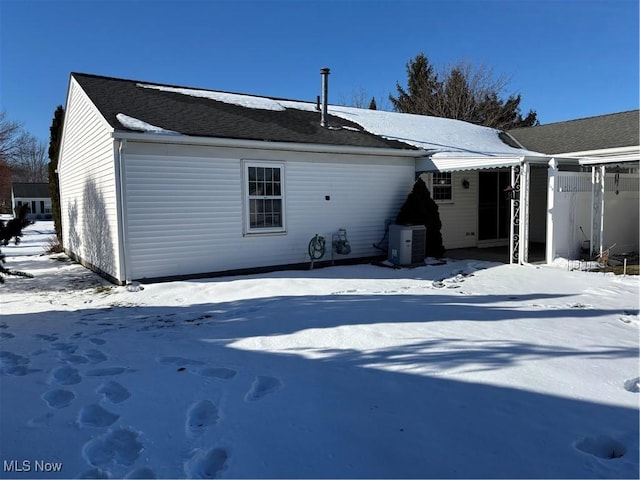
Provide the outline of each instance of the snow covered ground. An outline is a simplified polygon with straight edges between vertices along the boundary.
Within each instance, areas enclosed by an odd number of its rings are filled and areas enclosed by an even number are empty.
[[[50,223],[40,222],[28,228],[22,245],[2,247],[11,268],[29,271],[34,279],[9,278],[0,289],[0,452],[3,478],[105,477],[396,478],[638,478],[638,388],[639,278],[571,271],[553,266],[513,266],[474,261],[449,261],[446,265],[397,270],[366,265],[143,285],[137,292],[114,286],[61,255],[38,256],[53,230]]]

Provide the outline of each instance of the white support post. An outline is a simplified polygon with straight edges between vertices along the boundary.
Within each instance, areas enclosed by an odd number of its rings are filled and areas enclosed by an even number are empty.
[[[592,197],[591,220],[590,245],[590,253],[592,259],[597,255],[601,255],[603,251],[604,208],[605,178],[605,166],[592,166]]]
[[[520,249],[519,254],[519,264],[524,264],[528,262],[529,227],[529,209],[530,187],[530,165],[526,162],[522,163],[520,175],[520,190],[519,194],[520,204],[520,217],[519,234],[520,240],[519,245]]]
[[[600,223],[600,232],[599,237],[600,241],[599,246],[599,255],[602,256],[604,249],[604,232],[605,210],[605,190],[606,170],[606,166],[602,165],[600,168]]]
[[[554,223],[553,218],[556,195],[556,185],[558,170],[558,164],[555,158],[552,158],[548,164],[548,180],[547,203],[547,207],[546,222],[547,226],[546,237],[546,250],[545,255],[546,259],[546,263],[552,263],[555,258],[556,243],[554,233]]]

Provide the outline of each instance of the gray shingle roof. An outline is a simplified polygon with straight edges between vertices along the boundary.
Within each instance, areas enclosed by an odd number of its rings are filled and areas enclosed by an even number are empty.
[[[12,186],[14,197],[29,198],[47,198],[50,196],[49,183],[13,183]]]
[[[580,119],[512,130],[508,132],[527,149],[548,154],[555,154],[596,150],[640,145],[640,110],[629,111]]]
[[[139,83],[158,85],[150,83],[78,73],[71,73],[107,121],[114,129],[122,131],[128,130],[115,117],[120,113],[141,120],[149,124],[186,135],[194,136],[284,142],[305,143],[413,150],[417,149],[405,143],[386,139],[367,132],[348,129],[329,129],[320,127],[320,112],[287,109],[283,111],[254,109],[210,99],[155,89],[138,87]],[[330,125],[353,127],[361,131],[359,125],[337,117],[329,116]]]

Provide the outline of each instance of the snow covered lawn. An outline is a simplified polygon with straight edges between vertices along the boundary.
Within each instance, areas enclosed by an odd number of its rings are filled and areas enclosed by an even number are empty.
[[[53,226],[43,221],[29,228],[22,245],[2,248],[11,268],[29,271],[34,279],[8,278],[1,291],[0,451],[4,478],[208,477],[475,478],[638,478],[638,384],[639,278],[580,272],[549,266],[512,266],[473,261],[449,261],[447,265],[398,270],[366,265],[143,285],[141,292],[115,287],[61,255],[38,256]]]

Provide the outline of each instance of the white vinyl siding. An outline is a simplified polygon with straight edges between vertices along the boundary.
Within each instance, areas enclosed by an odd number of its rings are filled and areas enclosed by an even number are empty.
[[[61,198],[63,246],[84,261],[117,279],[121,279],[119,264],[117,202],[114,160],[114,146],[109,134],[111,129],[73,78],[69,89],[58,170]]]
[[[442,225],[442,231],[443,243],[446,249],[467,248],[478,246],[478,170],[451,172],[452,196],[456,202],[447,202],[438,203],[439,213]],[[530,196],[530,242],[544,242],[546,233],[546,221],[547,203],[546,199],[547,185],[547,167],[535,167],[531,169]],[[431,185],[430,173],[424,176],[427,185]],[[468,183],[468,188],[465,187],[465,179]]]
[[[394,219],[413,184],[415,169],[413,159],[268,151],[256,153],[249,150],[183,146],[162,146],[129,142],[125,156],[128,238],[128,255],[132,278],[136,279],[205,273],[302,263],[310,261],[307,251],[309,240],[316,234],[324,235],[330,245],[331,236],[340,228],[345,228],[352,248],[351,254],[343,258],[369,257],[383,253],[372,246],[383,238],[386,219]],[[260,161],[285,166],[284,198],[287,235],[244,235],[244,206],[243,169],[245,164],[260,164]],[[322,260],[331,260],[329,249]]]
[[[438,203],[438,209],[442,227],[441,232],[445,249],[465,248],[477,246],[478,203],[478,176],[477,171],[451,172],[451,182],[452,196],[456,202]],[[433,181],[426,175],[427,186]],[[468,183],[468,189],[462,185],[465,179]]]

